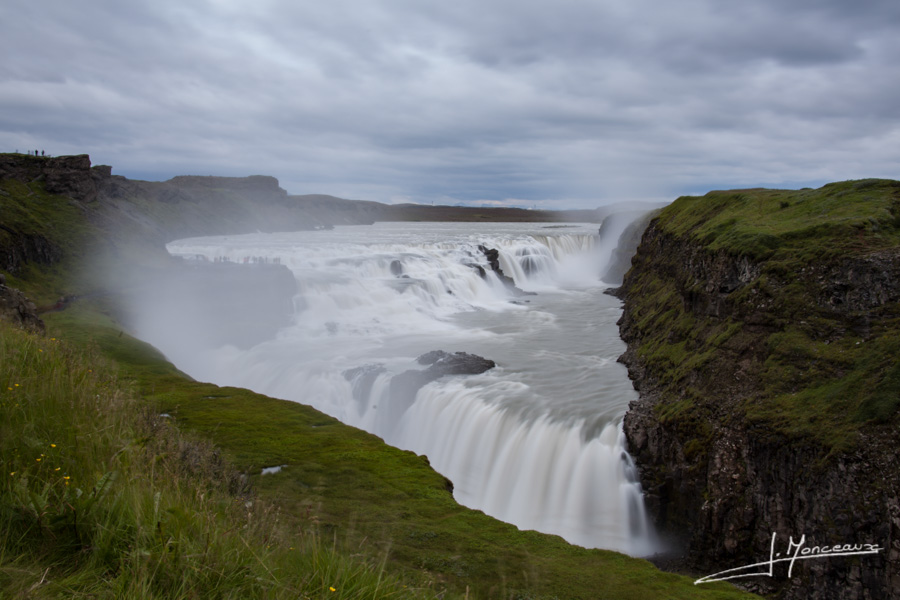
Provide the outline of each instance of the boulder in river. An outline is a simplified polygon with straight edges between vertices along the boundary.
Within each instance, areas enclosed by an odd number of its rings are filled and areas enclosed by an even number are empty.
[[[446,375],[469,375],[480,374],[496,366],[494,361],[475,355],[463,352],[449,353],[444,351],[436,350],[422,355],[417,358],[418,364],[429,365],[427,369],[419,370],[411,369],[393,377],[390,384],[390,389],[393,409],[399,416],[414,402],[416,394],[421,387]]]

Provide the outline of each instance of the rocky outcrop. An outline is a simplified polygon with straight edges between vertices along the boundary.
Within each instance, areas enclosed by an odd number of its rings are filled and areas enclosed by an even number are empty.
[[[255,175],[244,177],[198,176],[175,176],[167,182],[173,187],[183,189],[229,190],[262,195],[270,195],[276,197],[287,198],[287,192],[281,188],[277,179],[271,176]]]
[[[36,203],[41,196],[34,196],[37,191],[68,197],[72,205],[79,206],[96,201],[100,182],[109,176],[110,167],[101,166],[92,168],[88,155],[53,157],[39,157],[17,154],[1,154],[0,159],[0,180],[17,181],[27,185],[25,196]],[[63,253],[58,242],[53,240],[53,225],[48,225],[45,218],[36,219],[25,226],[0,211],[0,269],[12,274],[18,274],[25,265],[30,263],[46,266],[61,261]],[[6,191],[0,189],[0,202],[15,202]]]
[[[811,265],[801,273],[804,277],[813,281],[817,292],[817,303],[821,306],[849,316],[876,310],[897,302],[900,288],[900,248],[892,248],[886,250],[873,252],[863,258],[855,257],[848,257],[842,260],[836,268],[825,268],[821,265]]]
[[[450,353],[442,351],[432,351],[417,357],[417,363],[424,365],[430,365],[426,369],[420,370],[414,369],[408,370],[395,376],[391,379],[390,388],[393,410],[398,414],[402,414],[412,404],[419,389],[429,383],[447,375],[472,375],[482,373],[495,367],[494,361],[475,355],[462,352]]]
[[[6,277],[0,274],[0,320],[11,322],[26,329],[38,332],[44,332],[44,323],[38,316],[36,307],[20,290],[6,286]]]
[[[41,235],[33,233],[23,233],[8,227],[0,223],[0,269],[12,274],[16,274],[28,263],[35,263],[41,265],[50,265],[60,260],[61,252],[59,248]]]
[[[417,358],[417,363],[430,366],[425,370],[417,372],[424,374],[429,382],[445,375],[454,375],[459,374],[466,375],[479,374],[491,369],[496,366],[494,361],[475,355],[462,352],[450,353],[443,351],[437,350],[423,354]]]
[[[873,555],[797,560],[788,578],[788,563],[775,564],[773,575],[734,580],[748,589],[782,598],[891,598],[900,596],[900,437],[893,400],[867,412],[864,405],[883,390],[900,391],[889,362],[876,368],[859,364],[881,355],[855,350],[867,344],[893,347],[900,310],[900,251],[897,247],[829,257],[792,269],[783,261],[735,253],[669,227],[658,218],[648,226],[619,294],[626,301],[619,331],[629,347],[622,357],[640,395],[630,406],[623,423],[630,450],[640,471],[648,509],[681,568],[704,575],[765,561],[773,550],[783,556],[805,535],[804,547],[869,544],[882,549]],[[846,403],[857,414],[842,428],[828,422],[840,418],[842,398],[827,396],[829,388],[858,394],[858,404]],[[818,417],[791,402],[824,402]],[[857,376],[863,391],[846,381]],[[826,390],[816,397],[809,389]]]
[[[107,166],[92,167],[89,155],[83,155],[52,157],[32,157],[25,155],[5,154],[0,162],[0,179],[13,179],[25,183],[42,182],[46,191],[51,194],[64,195],[81,202],[93,202],[97,198],[100,182],[109,177],[112,169]]]
[[[376,203],[351,201],[324,195],[294,196],[279,187],[277,179],[266,176],[235,177],[179,176],[163,182],[136,181],[114,176],[103,181],[99,191],[101,209],[95,217],[97,224],[105,230],[138,232],[140,236],[164,243],[177,239],[197,236],[238,234],[253,231],[271,232],[327,229],[335,225],[371,224],[380,216],[383,206]]]
[[[491,269],[510,294],[514,296],[518,296],[535,295],[534,292],[527,292],[518,287],[513,279],[505,274],[500,266],[499,257],[499,250],[487,247],[479,244],[478,248],[486,258]],[[479,268],[479,273],[483,278],[486,270]]]

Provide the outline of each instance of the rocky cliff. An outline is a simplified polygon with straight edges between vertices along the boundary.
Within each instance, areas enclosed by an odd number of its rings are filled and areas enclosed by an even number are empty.
[[[0,320],[11,322],[23,328],[38,332],[43,332],[45,328],[43,321],[38,317],[36,307],[20,290],[6,286],[6,277],[0,273]]]
[[[0,154],[0,269],[18,279],[28,279],[28,267],[52,268],[70,285],[58,290],[30,290],[39,306],[51,302],[60,295],[95,293],[104,288],[138,287],[147,276],[139,268],[161,269],[169,259],[164,248],[165,242],[184,237],[278,231],[309,230],[331,225],[369,224],[382,216],[385,206],[371,202],[359,202],[326,196],[292,196],[280,187],[276,178],[265,176],[234,177],[180,176],[161,182],[137,181],[113,175],[109,166],[92,166],[89,156],[40,157],[17,154]]]
[[[44,206],[44,199],[48,195],[66,199],[73,207],[96,201],[98,191],[98,181],[108,174],[110,168],[101,166],[92,168],[87,155],[47,158],[13,154],[0,155],[0,181],[5,183],[0,189],[0,269],[12,274],[19,273],[26,264],[32,263],[44,266],[49,266],[59,261],[63,252],[59,244],[51,240],[57,214],[45,214],[55,212],[51,206]],[[20,200],[22,196],[39,208],[33,212],[23,210]]]
[[[276,178],[259,175],[246,177],[222,177],[178,176],[163,182],[138,181],[116,176],[107,177],[98,183],[99,210],[95,220],[102,229],[116,231],[134,231],[157,242],[166,242],[179,238],[209,235],[225,235],[259,231],[265,232],[310,230],[329,225],[372,224],[381,214],[382,206],[375,203],[350,201],[329,196],[294,196],[281,189]]]
[[[0,160],[0,180],[7,179],[16,180],[23,183],[42,182],[46,191],[51,194],[62,195],[83,202],[91,202],[97,199],[98,192],[98,182],[109,177],[112,167],[100,165],[92,168],[89,155],[81,155],[54,157],[34,157],[18,154],[4,154]]]
[[[802,552],[803,559],[775,564],[772,574],[734,580],[750,589],[784,598],[890,598],[900,596],[900,362],[900,181],[867,180],[798,191],[746,190],[680,198],[649,224],[619,293],[625,302],[620,328],[628,349],[622,357],[640,394],[625,417],[625,433],[642,475],[649,510],[683,566],[704,575]],[[867,555],[809,558],[813,548],[870,544],[881,551]]]

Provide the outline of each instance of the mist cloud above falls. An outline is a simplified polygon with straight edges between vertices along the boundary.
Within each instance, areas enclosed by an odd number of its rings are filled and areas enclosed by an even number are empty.
[[[116,173],[136,178],[165,179],[178,174],[275,175],[291,193],[324,193],[360,199],[449,203],[486,201],[541,207],[587,207],[627,199],[659,199],[721,187],[818,185],[833,180],[874,176],[896,177],[900,156],[900,6],[895,2],[761,2],[723,5],[704,0],[668,4],[648,1],[477,2],[429,3],[410,0],[314,3],[209,1],[186,4],[165,0],[144,6],[98,1],[79,4],[13,0],[0,7],[0,49],[8,59],[0,65],[0,151],[44,149],[54,154],[89,152],[95,163],[113,164]]]

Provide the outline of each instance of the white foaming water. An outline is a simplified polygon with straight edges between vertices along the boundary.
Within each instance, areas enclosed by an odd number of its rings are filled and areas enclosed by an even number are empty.
[[[281,262],[293,271],[299,285],[293,322],[273,339],[243,351],[231,346],[186,353],[173,340],[157,339],[150,324],[141,333],[195,378],[246,388],[311,405],[347,423],[379,435],[390,444],[428,456],[432,466],[454,482],[454,496],[461,503],[523,528],[557,534],[576,544],[647,556],[655,550],[654,535],[645,516],[637,474],[624,446],[621,419],[634,393],[624,368],[614,360],[624,349],[615,324],[621,313],[618,301],[602,293],[604,286],[598,279],[615,244],[597,239],[596,226],[549,227],[545,224],[382,223],[323,231],[188,239],[169,244],[172,255],[242,263],[249,257]],[[412,398],[390,393],[392,377],[409,370],[426,368],[414,359],[429,350],[463,351],[495,360],[497,367],[481,375],[447,376],[421,387]],[[491,270],[479,245],[499,250],[500,267],[521,288],[538,294],[514,297]]]

